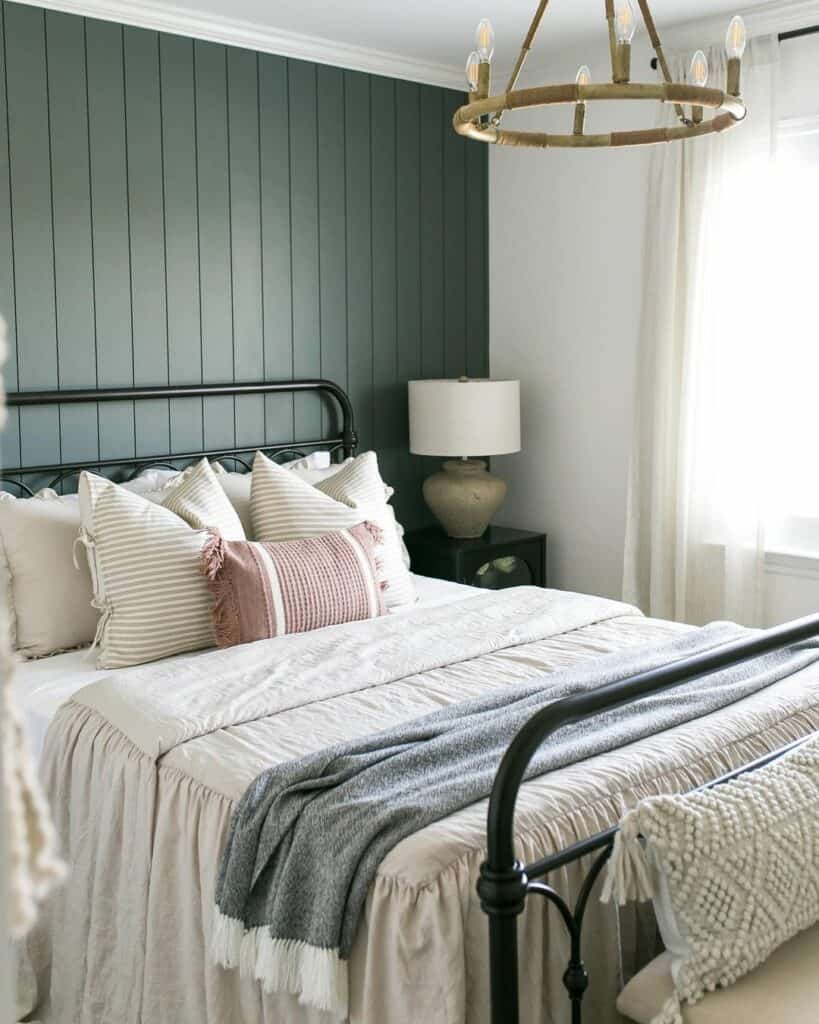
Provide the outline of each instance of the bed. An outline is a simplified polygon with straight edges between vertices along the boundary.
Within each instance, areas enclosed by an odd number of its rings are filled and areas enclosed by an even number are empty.
[[[41,770],[73,875],[19,955],[20,1018],[48,1022],[223,1022],[327,1024],[335,1018],[284,992],[266,992],[259,983],[213,965],[207,952],[216,874],[232,811],[253,780],[268,767],[476,696],[620,650],[669,640],[688,627],[649,619],[627,604],[527,587],[492,595],[420,579],[418,604],[402,613],[222,650],[204,651],[113,673],[92,670],[80,651],[26,664],[16,684],[30,723],[44,741]],[[488,928],[475,890],[486,853],[486,801],[482,800],[407,837],[384,859],[371,889],[349,964],[349,1019],[357,1024],[463,1024],[490,1020]],[[819,728],[819,671],[809,668],[723,711],[529,781],[519,791],[515,822],[516,852],[524,863],[547,856],[612,826],[635,800],[660,792],[685,790],[738,768]],[[594,902],[588,908],[583,954],[595,964],[594,982],[585,998],[587,1019],[606,1024],[619,1020],[613,1003],[622,983],[656,954],[656,929],[650,907],[605,908]],[[548,904],[529,902],[518,923],[519,944],[527,952],[520,968],[520,1021],[566,1021],[563,983],[569,942]],[[550,881],[568,895],[581,889],[589,858],[561,865]],[[335,444],[355,445],[351,412]],[[153,389],[142,397],[160,398],[165,389]],[[39,396],[39,402],[65,400],[65,396]]]

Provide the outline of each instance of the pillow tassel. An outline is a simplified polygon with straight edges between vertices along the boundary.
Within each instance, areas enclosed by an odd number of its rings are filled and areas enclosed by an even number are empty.
[[[240,635],[240,629],[237,610],[230,580],[220,573],[224,565],[227,552],[226,542],[218,528],[208,528],[209,537],[202,549],[202,565],[209,589],[214,601],[212,619],[217,646],[221,648],[232,646],[236,643],[236,637]]]
[[[654,887],[649,865],[640,836],[638,811],[636,809],[624,815],[614,841],[612,853],[608,863],[607,874],[600,901],[608,904],[613,899],[620,905],[624,905],[631,900],[646,901],[654,896]]]
[[[202,549],[203,568],[206,576],[212,583],[223,566],[225,557],[225,543],[220,531],[215,528],[208,528],[209,537]]]

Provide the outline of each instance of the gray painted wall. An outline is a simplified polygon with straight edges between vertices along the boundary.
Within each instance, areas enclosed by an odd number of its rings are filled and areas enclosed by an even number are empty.
[[[274,379],[322,375],[347,388],[356,408],[362,450],[376,448],[385,477],[397,487],[397,508],[410,527],[425,519],[418,484],[430,467],[407,453],[405,381],[414,377],[487,374],[487,165],[484,147],[462,141],[450,130],[451,113],[464,99],[457,93],[5,2],[0,3],[3,67],[0,77],[0,310],[9,323],[12,354],[5,376],[10,390]],[[4,466],[152,454],[315,437],[331,415],[314,397],[188,400],[14,412],[1,444]]]

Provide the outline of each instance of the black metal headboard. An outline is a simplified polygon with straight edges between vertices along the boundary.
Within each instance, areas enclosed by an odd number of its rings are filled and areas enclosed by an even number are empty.
[[[317,379],[307,379],[261,383],[236,383],[220,385],[198,385],[13,392],[6,395],[6,403],[10,408],[21,407],[166,399],[226,397],[310,392],[327,395],[336,401],[341,411],[341,432],[337,436],[323,439],[297,440],[271,444],[263,443],[249,447],[243,447],[103,459],[40,465],[7,467],[5,471],[13,476],[0,476],[0,482],[17,486],[24,494],[33,495],[32,489],[16,477],[54,475],[48,486],[55,487],[85,468],[134,467],[132,477],[148,467],[169,465],[169,460],[176,462],[194,461],[203,457],[231,459],[249,470],[249,463],[241,457],[259,450],[276,455],[304,455],[303,449],[325,449],[332,453],[341,452],[345,458],[355,454],[357,440],[352,403],[344,390],[332,381]]]

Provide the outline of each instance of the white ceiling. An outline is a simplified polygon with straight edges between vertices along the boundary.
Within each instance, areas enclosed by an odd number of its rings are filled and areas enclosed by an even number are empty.
[[[497,41],[496,57],[501,67],[513,64],[536,6],[536,0],[272,0],[209,0],[177,0],[179,5],[218,14],[229,13],[235,17],[273,26],[277,29],[309,35],[376,50],[392,52],[409,59],[460,68],[473,46],[473,32],[480,18],[489,16],[495,28]],[[603,40],[607,39],[603,0],[550,0],[538,40],[543,47],[572,46],[598,32]],[[651,0],[651,7],[658,27],[715,15],[736,13],[738,0]]]
[[[473,47],[474,28],[481,17],[489,16],[495,27],[497,39],[495,65],[501,73],[513,65],[538,0],[19,0],[28,3],[341,66],[461,88],[466,55]],[[740,11],[751,18],[750,34],[787,29],[813,23],[819,18],[819,0],[649,0],[660,33],[669,41],[688,46],[684,25],[697,24],[690,34],[695,46],[716,41],[731,15]],[[551,0],[529,63],[535,66],[561,52],[585,46],[606,46],[607,37],[603,0]]]

